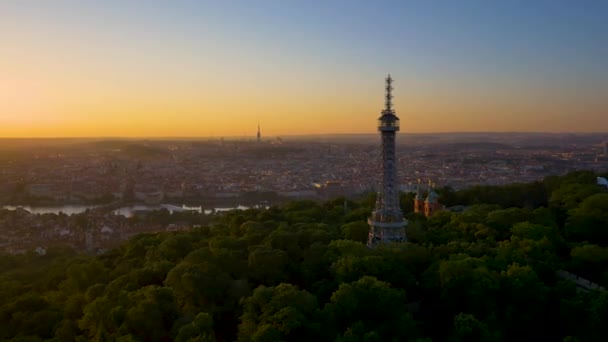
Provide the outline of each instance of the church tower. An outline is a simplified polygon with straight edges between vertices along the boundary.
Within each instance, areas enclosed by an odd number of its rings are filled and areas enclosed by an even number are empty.
[[[396,166],[395,139],[397,130],[399,132],[399,119],[396,115],[392,102],[392,79],[389,74],[386,80],[385,108],[382,111],[378,121],[378,130],[381,134],[382,146],[382,163],[381,161],[382,176],[376,202],[375,207],[368,221],[370,227],[367,246],[372,247],[382,243],[397,242],[401,242],[406,241],[405,227],[408,221],[404,218],[400,208],[396,178],[397,173]]]
[[[424,214],[424,198],[422,192],[420,188],[420,179],[418,179],[418,183],[416,189],[416,194],[414,200],[414,213],[417,213]]]
[[[438,198],[438,194],[434,191],[434,184],[432,184],[429,180],[429,193],[427,196],[426,200],[424,202],[424,214],[427,218],[431,216],[437,212],[443,209],[443,207],[440,203]]]

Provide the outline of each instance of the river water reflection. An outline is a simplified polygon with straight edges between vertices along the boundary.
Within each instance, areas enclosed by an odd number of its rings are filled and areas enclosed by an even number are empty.
[[[63,213],[67,215],[78,214],[84,212],[88,209],[93,209],[99,206],[94,205],[73,205],[51,206],[31,206],[25,205],[21,206],[5,205],[1,209],[15,210],[21,208],[33,214],[41,214],[52,213],[56,214]],[[161,205],[138,205],[122,207],[114,211],[115,214],[130,217],[136,212],[143,211],[148,211],[166,209],[171,212],[178,211],[184,211],[183,207],[171,205],[163,204]],[[200,213],[210,214],[214,210],[217,212],[224,211],[249,209],[250,207],[240,205],[236,207],[223,207],[203,210],[199,207],[193,209]]]

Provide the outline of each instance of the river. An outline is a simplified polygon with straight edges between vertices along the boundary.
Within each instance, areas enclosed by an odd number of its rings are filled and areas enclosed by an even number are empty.
[[[63,213],[67,215],[78,214],[84,212],[88,209],[93,209],[99,206],[94,205],[72,205],[50,206],[37,206],[21,205],[17,206],[13,205],[3,205],[1,209],[15,210],[21,208],[33,214],[42,214],[51,213],[56,214]],[[171,213],[175,211],[184,211],[183,207],[167,204],[162,204],[160,205],[138,205],[122,207],[114,211],[115,214],[130,217],[137,211],[148,211],[166,209],[170,211]],[[217,212],[222,211],[250,209],[250,207],[240,205],[236,207],[225,207],[213,208]],[[212,213],[212,209],[207,209],[203,210],[199,207],[194,208],[190,207],[196,212],[208,214]]]

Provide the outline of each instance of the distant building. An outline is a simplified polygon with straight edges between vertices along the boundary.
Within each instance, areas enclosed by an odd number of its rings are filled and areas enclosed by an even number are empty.
[[[261,134],[260,125],[258,122],[257,137],[257,141],[258,143],[261,142]]]

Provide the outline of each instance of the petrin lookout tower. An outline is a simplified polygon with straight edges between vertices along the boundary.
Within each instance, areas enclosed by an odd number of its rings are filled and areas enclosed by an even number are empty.
[[[367,246],[372,247],[380,243],[401,242],[406,241],[405,227],[408,221],[403,217],[399,204],[399,193],[396,182],[396,177],[397,173],[396,168],[395,139],[396,133],[399,129],[399,119],[396,115],[392,102],[392,83],[392,79],[389,74],[386,80],[386,85],[385,106],[378,121],[378,129],[381,133],[382,145],[382,176],[375,206],[370,218],[368,220],[370,227]]]

